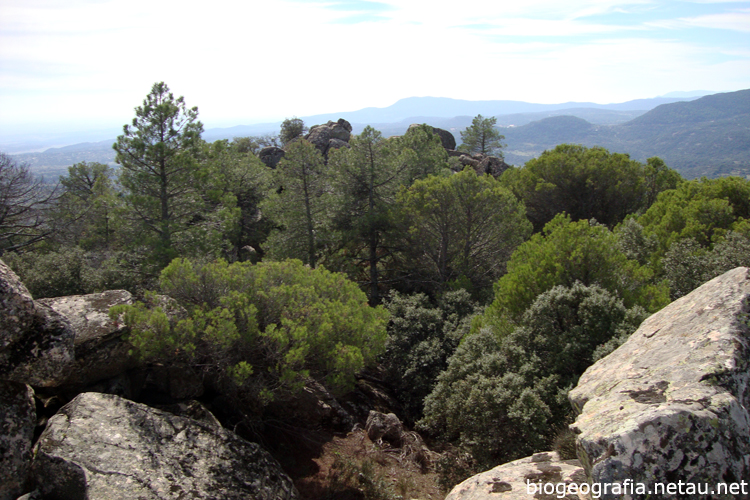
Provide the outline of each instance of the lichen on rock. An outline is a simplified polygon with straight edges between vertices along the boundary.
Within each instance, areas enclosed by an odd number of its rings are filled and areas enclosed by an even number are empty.
[[[750,477],[750,331],[747,320],[750,309],[750,269],[739,267],[712,280],[648,318],[624,345],[592,366],[582,376],[569,397],[579,414],[571,429],[578,434],[578,453],[592,482],[605,483],[621,482],[627,479],[648,485],[659,483],[732,483]]]

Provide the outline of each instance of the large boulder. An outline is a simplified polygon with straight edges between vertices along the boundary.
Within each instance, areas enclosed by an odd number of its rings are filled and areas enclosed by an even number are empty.
[[[0,261],[0,340],[0,380],[9,380],[41,387],[56,386],[63,380],[74,358],[74,333],[68,321],[45,304],[36,303],[18,277],[7,265]]]
[[[326,158],[329,150],[343,147],[347,147],[351,136],[352,127],[350,123],[343,119],[339,119],[337,122],[329,121],[325,124],[312,126],[305,138],[305,139],[314,145]]]
[[[269,146],[260,150],[258,154],[259,159],[267,166],[274,169],[285,155],[285,151],[281,148],[274,146]]]
[[[470,165],[480,175],[489,174],[496,178],[500,177],[504,171],[511,167],[501,158],[480,153],[473,154],[457,151],[449,151],[449,156],[457,157],[462,169],[463,168]]]
[[[366,423],[366,431],[368,436],[371,441],[376,442],[382,440],[387,441],[395,447],[400,447],[402,443],[402,439],[405,433],[402,423],[394,413],[382,413],[374,410],[370,410]]]
[[[592,483],[622,483],[625,479],[652,489],[656,483],[715,484],[719,482],[732,483],[750,478],[750,329],[748,325],[750,277],[748,268],[737,268],[712,280],[648,318],[623,346],[585,371],[569,398],[579,414],[571,429],[578,434],[578,454]],[[634,493],[621,498],[647,498],[646,494]],[[616,498],[611,493],[602,498]]]
[[[429,127],[433,130],[431,131],[440,138],[442,146],[447,150],[456,150],[456,142],[455,138],[452,133],[446,130],[434,127]],[[419,124],[411,124],[408,129],[410,129],[422,126]]]
[[[477,166],[477,172],[480,174],[489,174],[496,178],[500,177],[504,171],[511,167],[501,158],[493,156],[486,156],[482,158]]]
[[[301,391],[293,397],[294,398],[271,402],[266,409],[267,412],[283,421],[292,423],[302,429],[314,430],[322,428],[333,429],[340,432],[350,431],[356,420],[347,412],[325,386],[314,380],[308,379]]]
[[[188,418],[181,417],[111,395],[85,392],[62,408],[49,422],[34,450],[33,474],[37,487],[45,498],[100,500],[119,498],[150,500],[155,499],[292,499],[298,496],[291,480],[272,457],[255,443],[248,442],[229,431]]]
[[[75,360],[64,384],[74,389],[81,389],[99,381],[117,376],[138,364],[135,358],[128,353],[133,347],[121,338],[127,331],[125,324],[109,318],[109,309],[116,305],[130,304],[134,302],[132,295],[124,290],[111,290],[95,294],[59,297],[39,300],[37,302],[48,306],[68,320],[74,330]]]
[[[0,500],[14,500],[25,492],[31,467],[31,457],[34,429],[36,425],[36,411],[33,390],[27,385],[14,382],[0,381]]]
[[[586,482],[586,475],[578,460],[561,460],[556,452],[544,452],[498,466],[490,470],[471,477],[453,488],[444,500],[489,500],[493,499],[512,500],[527,500],[533,498],[576,500],[590,498],[585,493],[589,491],[588,485],[583,486],[584,493],[579,492],[579,486]]]

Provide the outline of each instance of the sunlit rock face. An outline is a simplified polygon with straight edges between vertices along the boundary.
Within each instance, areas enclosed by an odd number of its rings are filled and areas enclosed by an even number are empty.
[[[77,397],[50,419],[34,450],[33,474],[45,498],[101,500],[119,498],[154,500],[186,498],[197,499],[294,499],[298,496],[291,480],[272,457],[255,443],[251,443],[226,430],[189,418],[181,417],[111,395],[85,392]]]
[[[36,302],[50,307],[69,321],[74,331],[75,360],[64,382],[64,386],[84,387],[100,380],[115,376],[136,365],[134,358],[128,354],[133,347],[121,338],[127,331],[124,324],[110,318],[109,309],[115,305],[130,304],[134,302],[132,295],[124,290],[112,290],[99,293],[42,299]]]
[[[658,483],[731,483],[750,478],[750,332],[748,325],[750,277],[748,268],[737,268],[714,279],[648,318],[623,346],[590,367],[582,376],[577,387],[568,396],[580,415],[571,427],[578,435],[578,453],[591,480],[600,483],[631,481],[651,485]],[[617,498],[646,498],[645,494],[634,493]]]
[[[579,494],[577,486],[586,482],[586,476],[578,460],[562,460],[556,452],[542,452],[529,457],[504,464],[470,478],[453,488],[445,500],[526,500],[536,498],[574,500],[590,498],[583,494]]]

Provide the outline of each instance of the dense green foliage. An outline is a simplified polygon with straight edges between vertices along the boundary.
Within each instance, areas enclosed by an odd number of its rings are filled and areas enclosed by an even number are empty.
[[[432,391],[438,376],[447,366],[447,360],[453,354],[461,339],[468,333],[471,318],[476,311],[476,307],[465,290],[456,290],[443,294],[436,305],[431,304],[427,296],[423,294],[413,294],[409,295],[393,292],[384,303],[391,316],[388,326],[388,337],[385,352],[381,358],[381,362],[386,371],[386,381],[394,389],[396,397],[403,409],[402,417],[410,424],[422,417],[423,403],[425,397]]]
[[[425,178],[431,175],[448,175],[448,155],[439,137],[434,134],[430,126],[423,124],[416,127],[412,126],[403,137],[398,138],[398,147],[400,154],[398,161],[404,165],[406,170],[406,178],[404,183],[406,186],[410,185],[416,180]]]
[[[197,119],[197,108],[187,108],[182,97],[176,99],[162,81],[155,84],[141,106],[136,108],[136,115],[131,125],[125,125],[123,135],[119,136],[114,146],[117,152],[116,161],[121,165],[120,182],[125,191],[124,201],[128,209],[128,218],[136,225],[142,240],[148,237],[154,238],[147,244],[154,249],[154,262],[160,269],[181,252],[181,243],[190,244],[196,236],[202,240],[213,228],[209,225],[198,228],[193,222],[194,217],[205,214],[209,209],[203,202],[201,188],[209,178],[206,170],[202,169],[197,157],[201,143],[202,124]]]
[[[116,144],[121,169],[95,163],[74,164],[61,181],[61,196],[32,179],[25,167],[0,156],[0,251],[37,298],[126,287],[145,300],[113,311],[133,328],[128,340],[146,361],[195,371],[245,419],[283,418],[283,409],[311,379],[343,394],[366,366],[378,363],[406,421],[418,424],[450,448],[442,464],[457,472],[456,463],[487,466],[547,448],[571,417],[565,394],[589,364],[622,344],[644,316],[728,269],[750,263],[750,181],[739,178],[685,181],[657,157],[640,163],[598,147],[561,145],[497,179],[468,170],[454,172],[440,138],[426,125],[413,127],[402,137],[385,138],[371,126],[326,157],[301,136],[306,128],[300,119],[285,120],[279,136],[203,142],[196,108],[189,109],[158,82]],[[495,154],[502,138],[490,120],[479,116],[462,136],[466,150]],[[284,159],[272,170],[257,158],[260,147],[284,145]],[[159,288],[172,299],[143,292]]]
[[[368,284],[370,304],[375,305],[380,302],[380,265],[391,253],[388,237],[394,226],[391,215],[391,209],[400,186],[407,180],[407,165],[399,161],[398,140],[385,140],[379,132],[367,126],[361,135],[351,138],[350,147],[338,149],[330,155],[329,164],[331,171],[331,199],[333,206],[333,228],[341,232],[345,250],[341,255],[344,260],[343,264],[353,275],[360,265],[366,265],[367,275],[359,278]]]
[[[202,187],[204,200],[209,210],[192,220],[197,230],[202,227],[206,232],[213,235],[213,240],[205,243],[200,252],[189,253],[186,248],[182,256],[194,255],[199,256],[222,254],[232,260],[256,260],[260,257],[259,252],[273,226],[272,220],[262,216],[261,205],[273,187],[271,172],[255,155],[243,151],[234,144],[223,141],[216,141],[210,144],[204,144],[201,160],[211,177]]]
[[[323,156],[315,146],[303,139],[294,142],[287,147],[285,155],[274,171],[274,178],[280,189],[268,197],[264,205],[270,217],[280,226],[279,230],[272,233],[267,243],[270,258],[297,258],[315,268],[318,261],[328,234],[330,234],[327,198],[330,181],[325,168]]]
[[[628,258],[618,245],[617,237],[604,226],[586,221],[573,222],[566,215],[558,215],[545,228],[543,232],[534,235],[514,252],[508,264],[508,271],[495,285],[495,299],[488,308],[483,320],[487,324],[499,325],[505,321],[514,321],[521,317],[539,295],[556,286],[572,287],[577,281],[587,286],[598,285],[618,297],[622,298],[629,307],[638,304],[650,311],[658,310],[668,303],[668,292],[664,284],[653,284],[653,271]]]
[[[279,139],[282,145],[285,146],[295,139],[301,137],[309,129],[305,126],[304,121],[294,116],[293,118],[284,120],[280,127]]]
[[[149,307],[143,303],[113,308],[112,316],[123,315],[124,320],[132,329],[129,339],[143,358],[168,364],[186,362],[234,381],[243,397],[261,404],[292,395],[311,377],[322,381],[335,390],[342,391],[352,388],[355,374],[374,361],[384,348],[388,312],[382,308],[369,308],[364,294],[342,275],[321,269],[310,269],[297,260],[256,264],[220,261],[202,265],[181,259],[177,259],[161,272],[161,290],[187,308],[187,318],[170,321],[162,306]]]
[[[524,207],[490,175],[478,176],[472,169],[468,168],[462,172],[446,177],[433,176],[417,181],[397,195],[396,209],[399,214],[403,267],[408,274],[405,278],[414,288],[436,294],[448,287],[463,286],[479,298],[505,271],[505,265],[514,249],[528,237],[531,231],[531,226],[525,216]]]
[[[516,328],[501,336],[488,327],[465,339],[448,362],[448,367],[439,377],[435,389],[425,400],[425,418],[419,423],[422,429],[445,440],[459,444],[472,452],[481,470],[515,459],[523,457],[550,446],[556,431],[570,422],[572,411],[567,401],[567,391],[575,385],[579,377],[592,361],[596,349],[611,340],[633,332],[645,316],[641,308],[626,309],[621,300],[598,286],[586,286],[578,282],[569,287],[557,286],[540,295],[526,311]]]
[[[646,235],[653,235],[658,243],[658,249],[662,254],[676,241],[686,238],[694,238],[701,246],[708,247],[719,241],[731,230],[738,228],[743,222],[750,219],[750,181],[735,176],[717,179],[705,179],[695,180],[681,184],[678,188],[661,194],[649,210],[638,219]]]
[[[121,209],[122,203],[118,198],[115,188],[113,168],[105,164],[83,162],[69,167],[67,177],[62,177],[60,181],[64,191],[56,208],[54,217],[59,221],[58,225],[63,227],[63,235],[58,236],[77,240],[78,245],[85,249],[108,249],[112,247],[120,228],[117,227],[118,219],[115,213]],[[62,221],[68,221],[67,225]]]
[[[576,145],[564,144],[544,153],[539,157],[528,162],[524,167],[506,170],[501,180],[526,206],[529,218],[538,232],[558,213],[565,212],[574,220],[593,219],[612,228],[628,215],[646,209],[657,193],[676,187],[680,180],[680,176],[656,159],[650,160],[647,166],[632,160],[626,155],[609,152],[602,148],[588,148]]]

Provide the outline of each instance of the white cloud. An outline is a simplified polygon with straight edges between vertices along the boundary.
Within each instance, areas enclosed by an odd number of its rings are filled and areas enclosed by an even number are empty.
[[[687,18],[681,18],[678,20],[687,25],[691,26],[736,31],[750,33],[750,9],[744,9],[729,13],[713,14]]]
[[[332,8],[333,1],[272,0],[263,2],[220,0],[210,3],[145,0],[69,0],[65,2],[30,0],[4,0],[0,5],[0,122],[77,118],[129,120],[155,81],[166,81],[177,95],[184,95],[189,106],[198,105],[206,125],[225,125],[387,105],[407,96],[428,95],[472,99],[515,99],[539,102],[587,101],[614,102],[692,88],[723,89],[748,87],[750,77],[747,61],[714,63],[710,59],[714,52],[748,58],[740,49],[647,38],[692,26],[707,26],[730,30],[750,26],[748,10],[741,11],[739,18],[722,10],[713,15],[667,20],[669,24],[631,25],[625,12],[652,7],[652,1],[540,0],[487,2],[483,0],[446,1],[386,0],[392,9],[371,8],[366,4]],[[377,15],[375,21],[354,23],[351,17],[365,15]]]

